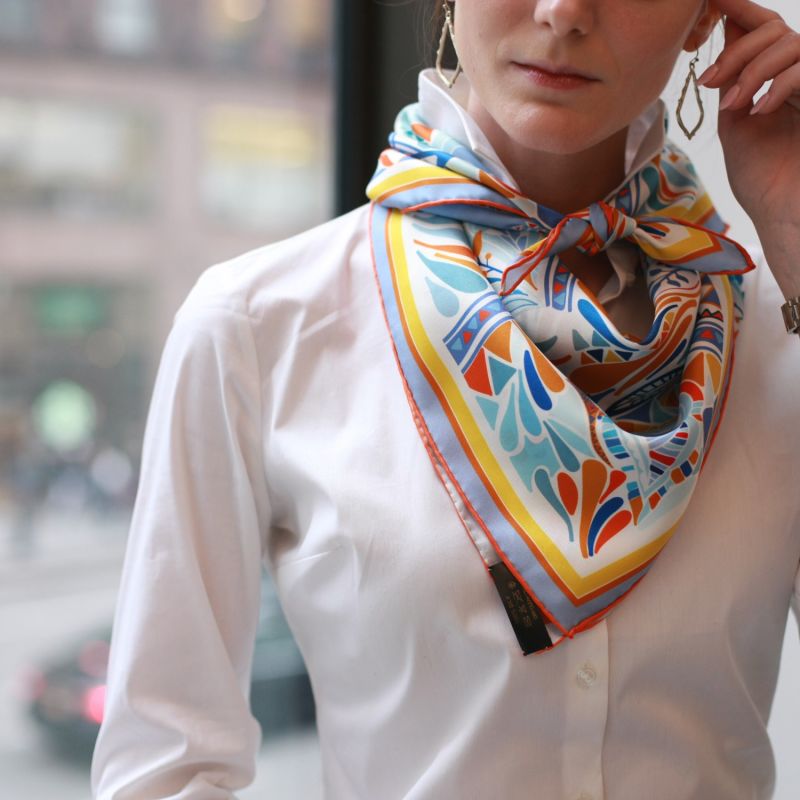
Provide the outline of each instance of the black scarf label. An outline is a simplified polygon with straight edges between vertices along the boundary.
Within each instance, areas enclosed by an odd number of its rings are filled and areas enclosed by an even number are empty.
[[[501,561],[489,567],[489,572],[493,579],[521,648],[525,655],[551,647],[552,641],[545,625],[545,618],[538,606],[511,572],[504,562]]]

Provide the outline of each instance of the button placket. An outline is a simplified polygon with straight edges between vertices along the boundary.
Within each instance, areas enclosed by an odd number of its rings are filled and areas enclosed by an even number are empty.
[[[564,674],[565,696],[564,744],[562,770],[562,794],[570,800],[604,800],[602,753],[608,706],[608,634],[606,621],[602,620],[566,644],[570,647],[565,653],[568,662]]]
[[[576,671],[576,683],[582,688],[586,689],[591,687],[597,680],[597,673],[593,665],[587,661]]]

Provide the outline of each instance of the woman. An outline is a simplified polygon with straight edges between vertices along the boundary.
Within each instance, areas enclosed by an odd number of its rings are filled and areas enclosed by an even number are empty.
[[[748,0],[457,0],[450,26],[462,73],[422,71],[419,103],[402,110],[367,191],[371,202],[334,221],[206,270],[177,314],[162,358],[145,435],[142,471],[114,628],[106,716],[95,753],[92,784],[97,798],[223,798],[252,781],[259,731],[246,702],[262,561],[270,573],[309,669],[316,699],[327,798],[768,798],[775,769],[766,729],[800,550],[795,455],[800,449],[796,337],[788,336],[778,310],[800,292],[800,50],[797,36],[778,15]],[[705,84],[726,93],[718,124],[731,186],[758,231],[760,246],[744,247],[730,238],[688,159],[664,132],[670,119],[659,95],[681,50],[697,50],[724,14],[725,48]],[[590,76],[559,83],[529,68],[534,59]],[[772,89],[751,116],[752,97],[769,78]]]

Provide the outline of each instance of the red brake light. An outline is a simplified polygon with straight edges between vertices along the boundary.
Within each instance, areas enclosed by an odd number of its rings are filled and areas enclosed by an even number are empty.
[[[99,725],[103,721],[105,703],[106,687],[105,683],[90,688],[85,691],[82,698],[81,708],[83,716],[89,720]]]

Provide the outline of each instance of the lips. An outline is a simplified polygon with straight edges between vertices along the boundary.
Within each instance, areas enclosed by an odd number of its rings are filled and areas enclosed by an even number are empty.
[[[568,64],[559,65],[554,63],[543,60],[533,60],[524,62],[516,62],[520,67],[537,69],[555,75],[578,77],[591,80],[597,80],[598,78],[590,73]]]

